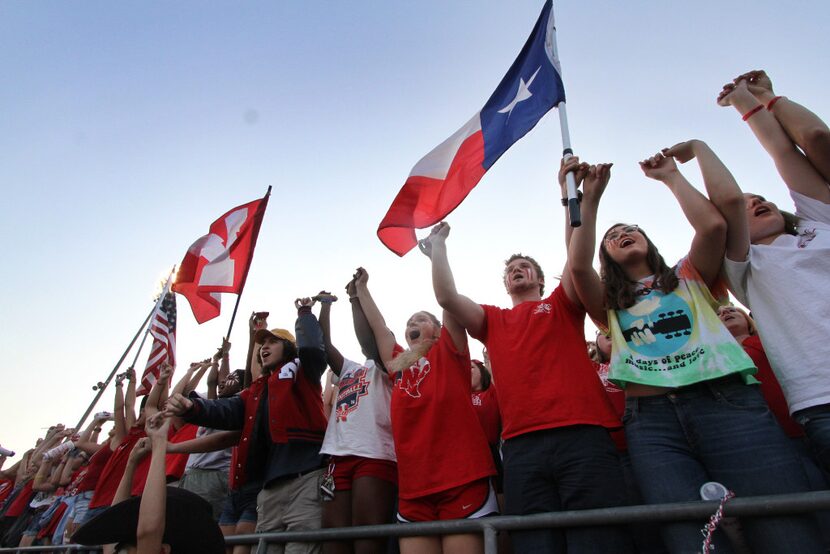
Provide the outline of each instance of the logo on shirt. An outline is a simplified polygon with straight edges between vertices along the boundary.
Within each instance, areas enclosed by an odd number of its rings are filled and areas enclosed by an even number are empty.
[[[812,240],[816,238],[816,228],[811,228],[809,229],[805,229],[799,234],[798,239],[798,248],[805,248]]]
[[[540,303],[536,307],[532,313],[532,315],[543,314],[548,314],[552,312],[552,308],[551,304],[547,303]]]
[[[298,366],[296,362],[289,362],[281,367],[278,377],[280,379],[295,379],[298,370]]]
[[[346,376],[341,376],[337,400],[336,413],[336,421],[346,422],[348,415],[357,409],[360,401],[360,398],[368,394],[369,381],[367,378],[367,367],[362,367]]]
[[[658,357],[673,353],[686,344],[690,338],[692,326],[691,310],[688,304],[677,294],[664,295],[658,290],[650,290],[639,302],[627,309],[616,312],[623,336],[631,349],[645,356]]]
[[[420,384],[430,372],[431,368],[430,362],[423,356],[418,362],[402,372],[397,382],[397,387],[413,398],[420,398],[421,396],[419,389]]]
[[[473,393],[471,396],[473,406],[482,406],[482,401],[480,395],[477,393]]]

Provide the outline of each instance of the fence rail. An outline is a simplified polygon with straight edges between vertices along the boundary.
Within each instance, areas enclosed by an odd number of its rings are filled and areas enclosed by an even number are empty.
[[[713,514],[719,505],[718,501],[710,502],[697,501],[691,502],[556,512],[521,516],[498,516],[480,519],[380,525],[241,535],[226,538],[226,545],[255,544],[262,553],[268,543],[315,542],[368,538],[478,533],[484,535],[485,554],[496,554],[496,531],[627,524],[632,523],[695,520],[704,520]],[[805,493],[736,498],[725,504],[724,517],[760,517],[830,510],[830,490]],[[59,553],[91,549],[77,545],[61,545],[18,548],[0,548],[0,553],[54,552]]]

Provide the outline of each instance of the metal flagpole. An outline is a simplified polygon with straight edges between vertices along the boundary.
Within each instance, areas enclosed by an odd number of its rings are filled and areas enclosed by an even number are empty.
[[[129,369],[134,369],[140,354],[146,341],[147,336],[150,334],[150,325],[146,329],[135,355],[132,363],[129,367]],[[167,280],[159,298],[155,306],[159,307],[164,298],[169,292],[172,278],[175,271],[175,266],[174,266]]]
[[[131,341],[113,368],[106,380],[98,387],[98,391],[95,397],[82,416],[75,427],[75,429],[80,431],[81,427],[101,397],[126,357],[128,353],[138,338],[142,331],[147,325],[156,309],[155,303],[153,307],[147,316]]]
[[[568,203],[568,210],[571,227],[579,227],[581,224],[581,215],[575,178],[573,172],[566,173],[566,184]],[[565,101],[558,104],[558,109],[562,139],[563,147],[563,158],[567,160],[573,156],[573,151],[571,146]],[[556,28],[553,10],[552,4],[549,24],[553,57],[557,62],[560,75],[562,78],[561,65],[559,58],[556,37]]]
[[[80,419],[75,428],[80,431],[81,427],[103,394],[136,341],[143,330],[147,327],[144,337],[139,348],[139,353],[149,331],[148,323],[160,305],[169,287],[172,276],[172,270],[164,289],[158,300],[154,304],[150,312],[147,316],[139,329],[113,368],[106,380],[97,387],[98,392]],[[133,366],[136,362],[138,355],[137,352],[133,364]]]

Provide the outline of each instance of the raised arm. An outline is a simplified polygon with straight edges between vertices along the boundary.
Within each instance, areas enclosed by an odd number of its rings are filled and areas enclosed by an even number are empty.
[[[328,292],[322,291],[313,298],[321,303],[319,322],[322,332],[328,363],[334,373],[339,376],[343,366],[344,358],[337,348],[332,344],[330,327],[331,313],[331,306],[333,302],[337,301],[337,297]]]
[[[363,354],[367,359],[371,359],[383,369],[385,369],[380,357],[374,335],[363,310],[357,292],[355,277],[345,287],[351,306],[353,323],[355,334]]]
[[[750,91],[776,118],[792,141],[803,151],[808,159],[821,175],[826,182],[830,183],[830,130],[821,118],[807,108],[784,96],[776,96],[769,76],[762,70],[752,70],[737,77],[733,83],[745,80]]]
[[[742,115],[761,144],[772,158],[781,177],[790,190],[825,203],[830,203],[830,189],[824,177],[798,148],[779,122],[752,94],[745,79],[741,79],[736,82],[725,85],[718,98],[718,103],[723,106],[731,105]]]
[[[562,272],[561,283],[566,294],[571,301],[579,305],[583,304],[581,299],[575,288],[574,283],[571,266],[569,249],[571,241],[575,228],[570,225],[569,210],[566,201],[567,197],[566,180],[567,173],[573,172],[577,187],[579,187],[588,173],[589,167],[588,163],[580,162],[579,157],[573,156],[567,159],[562,159],[558,176],[565,214],[564,220],[565,226],[565,241],[566,251],[569,254]]]
[[[602,325],[607,325],[607,312],[605,308],[605,292],[604,285],[593,266],[594,253],[596,249],[596,226],[598,209],[601,197],[609,181],[611,164],[602,164],[588,167],[583,183],[583,196],[581,204],[582,225],[573,229],[568,247],[569,281],[574,293],[591,318]],[[567,168],[563,163],[563,169]]]
[[[123,386],[124,375],[117,375],[114,382],[115,392],[113,415],[114,428],[110,446],[113,450],[122,443],[127,435],[128,431],[125,414],[125,404]]]
[[[647,177],[663,182],[676,198],[685,216],[695,231],[689,255],[690,261],[709,287],[713,285],[719,273],[725,251],[726,223],[723,217],[711,202],[691,185],[679,171],[674,159],[659,153],[640,163],[641,168]]]
[[[198,370],[208,367],[208,361],[206,360],[199,362],[192,362],[189,366],[184,374],[175,385],[171,391],[171,394],[181,394],[185,395],[189,394],[190,390],[188,390],[190,381]]]
[[[223,431],[184,441],[177,443],[169,443],[167,447],[168,453],[188,453],[186,454],[213,452],[238,445],[241,435],[241,431]]]
[[[295,305],[298,310],[298,316],[295,325],[295,332],[297,340],[298,355],[304,375],[311,381],[319,382],[327,366],[326,353],[322,331],[319,322],[312,312],[311,309],[315,301],[310,298],[295,299]]]
[[[157,554],[161,549],[165,529],[166,511],[166,454],[168,433],[170,422],[159,410],[166,392],[166,386],[160,378],[146,404],[146,418],[145,431],[151,444],[151,462],[141,499],[136,533],[137,541],[137,553],[142,554]],[[163,387],[155,397],[156,388]]]
[[[137,467],[150,450],[150,443],[148,437],[141,437],[134,445],[129,454],[127,462],[124,472],[116,490],[112,503],[114,505],[130,498],[133,480],[134,475]]]
[[[380,360],[385,366],[391,361],[396,343],[393,333],[388,327],[380,311],[370,293],[368,287],[368,272],[363,268],[358,268],[355,274],[355,283],[357,294],[362,310],[373,333],[377,347]]]
[[[136,373],[133,367],[129,367],[126,373],[127,385],[125,393],[124,402],[125,425],[127,430],[131,429],[135,425],[136,419],[135,409],[136,403]]]
[[[249,319],[249,344],[246,362],[244,382],[242,384],[243,388],[247,388],[252,382],[262,374],[262,370],[258,355],[258,347],[254,339],[255,333],[259,330],[267,328],[267,312],[254,312]]]
[[[697,140],[690,140],[676,145],[663,151],[664,155],[672,157],[684,164],[692,158],[697,159],[709,199],[720,212],[727,222],[726,256],[731,260],[742,261],[746,259],[750,244],[749,232],[746,214],[746,204],[742,192],[730,171],[705,142]]]
[[[450,231],[449,223],[441,222],[432,229],[430,235],[419,243],[420,250],[432,261],[432,277],[434,293],[437,301],[442,308],[451,314],[453,318],[473,336],[480,336],[484,330],[485,314],[483,307],[465,296],[458,293],[447,255],[446,240]]]
[[[216,366],[212,366],[209,374],[207,383],[208,391],[208,399],[213,399],[217,398],[218,383],[225,381],[230,373],[229,352],[231,344],[227,339],[223,338],[222,345],[217,353],[214,357],[214,362],[219,357],[220,360],[218,372]]]

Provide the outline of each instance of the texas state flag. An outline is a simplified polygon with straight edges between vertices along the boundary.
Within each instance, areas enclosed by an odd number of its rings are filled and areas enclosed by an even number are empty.
[[[378,228],[378,238],[400,257],[417,245],[414,229],[428,227],[439,222],[455,209],[476,185],[485,173],[511,145],[531,130],[545,113],[566,99],[558,62],[554,55],[554,20],[551,0],[547,0],[534,29],[516,60],[482,109],[458,131],[425,156],[415,165]]]

